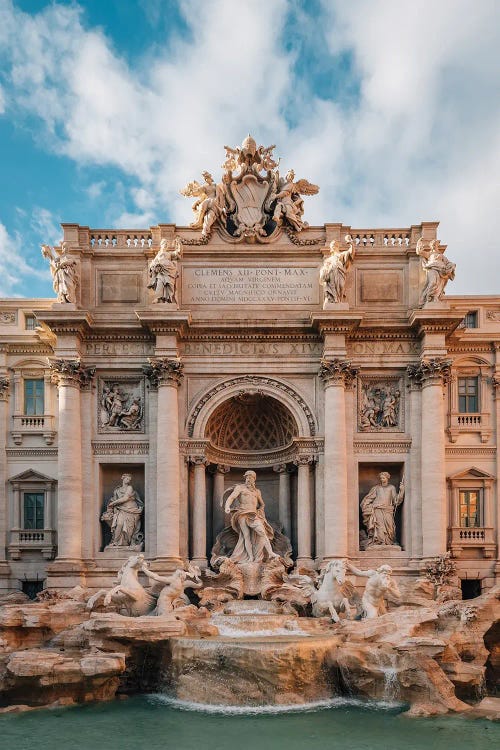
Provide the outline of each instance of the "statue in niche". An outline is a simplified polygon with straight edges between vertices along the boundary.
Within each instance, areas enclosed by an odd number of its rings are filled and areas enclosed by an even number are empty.
[[[422,267],[426,273],[426,281],[420,296],[419,304],[422,308],[426,303],[438,302],[443,298],[446,285],[449,280],[454,280],[456,265],[447,259],[444,253],[445,248],[440,248],[438,239],[434,239],[430,241],[428,249],[424,248],[424,242],[421,236],[416,245],[416,253],[422,260]]]
[[[231,514],[231,527],[238,535],[238,541],[230,556],[231,561],[239,563],[246,562],[262,562],[266,560],[279,559],[280,555],[273,551],[271,543],[274,537],[274,531],[271,525],[266,520],[261,492],[256,487],[256,472],[249,470],[244,475],[245,483],[237,485],[226,500],[225,507],[225,512]]]
[[[171,247],[165,238],[160,241],[160,248],[158,252],[151,262],[149,268],[150,283],[147,288],[154,290],[154,296],[153,303],[176,303],[176,284],[178,276],[178,260],[182,255],[182,244],[180,238],[176,237]]]
[[[346,561],[346,568],[353,574],[358,577],[364,577],[368,579],[361,601],[363,619],[373,619],[386,613],[387,609],[385,599],[391,597],[398,599],[401,595],[397,584],[392,578],[392,567],[386,564],[382,565],[375,570],[371,569],[363,571],[353,566],[350,562]]]
[[[102,389],[100,400],[100,411],[99,415],[101,427],[110,428],[115,428],[121,430],[139,430],[142,426],[143,411],[141,398],[138,394],[126,393],[118,383],[104,383]]]
[[[348,249],[344,251],[340,250],[339,243],[334,239],[330,244],[330,255],[324,261],[320,271],[320,280],[324,287],[324,303],[341,303],[346,299],[345,289],[347,272],[349,271],[355,256],[355,249],[350,235],[346,235],[345,240],[348,245]]]
[[[359,426],[362,431],[376,430],[393,428],[399,426],[399,421],[401,394],[399,387],[399,383],[391,385],[389,382],[374,383],[363,383],[362,387],[361,396],[362,403],[359,412]]]
[[[405,488],[403,476],[398,492],[393,484],[389,484],[390,476],[389,472],[384,471],[379,474],[380,483],[372,487],[369,492],[361,501],[361,509],[363,521],[367,534],[367,538],[363,546],[367,548],[376,545],[396,545],[395,511],[401,505],[404,499]]]
[[[207,170],[201,174],[205,181],[202,185],[195,180],[190,182],[179,192],[186,197],[195,197],[196,201],[192,204],[192,209],[195,214],[195,219],[189,226],[194,229],[202,229],[202,237],[209,237],[211,233],[214,222],[221,216],[223,204],[223,199],[221,186],[215,184],[212,176]]]
[[[52,247],[48,245],[42,245],[42,254],[44,258],[49,260],[51,273],[53,282],[53,288],[56,293],[58,303],[65,303],[76,304],[76,291],[79,282],[77,264],[76,260],[68,256],[68,243],[63,241],[60,248]]]
[[[122,474],[122,484],[115,488],[112,498],[107,503],[105,512],[101,516],[101,520],[107,523],[111,530],[111,543],[105,548],[120,547],[138,551],[143,549],[144,536],[141,530],[141,518],[144,508],[144,504],[131,484],[133,477],[129,474]]]

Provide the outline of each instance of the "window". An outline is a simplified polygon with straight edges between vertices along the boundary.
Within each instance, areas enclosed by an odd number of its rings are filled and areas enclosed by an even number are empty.
[[[464,489],[459,491],[459,519],[460,527],[465,528],[476,528],[481,526],[480,509],[480,503],[481,491],[478,489]]]
[[[44,413],[44,379],[24,379],[24,414],[28,416],[43,415]]]
[[[23,580],[21,583],[22,587],[22,591],[32,600],[36,599],[37,594],[43,590],[44,580]]]
[[[35,316],[31,314],[25,314],[25,329],[28,330],[34,330],[37,326],[37,321]]]
[[[464,322],[464,328],[478,328],[478,311],[470,311],[465,315]]]
[[[475,413],[479,412],[479,400],[478,396],[479,390],[479,377],[458,377],[458,394],[459,400],[458,409],[459,413]]]
[[[32,492],[24,492],[24,529],[44,529],[44,501],[45,497],[44,493]]]

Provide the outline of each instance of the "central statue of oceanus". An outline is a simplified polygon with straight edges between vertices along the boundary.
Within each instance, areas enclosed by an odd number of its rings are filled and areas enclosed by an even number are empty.
[[[279,163],[273,157],[274,145],[267,147],[259,146],[249,134],[239,149],[225,146],[226,159],[222,167],[224,173],[221,182],[216,184],[211,174],[205,171],[202,175],[204,182],[200,184],[195,180],[189,183],[180,191],[182,195],[197,198],[192,206],[195,218],[190,227],[201,230],[202,237],[208,240],[215,224],[224,238],[231,241],[241,241],[265,243],[277,238],[281,227],[289,233],[296,233],[309,226],[303,219],[304,205],[301,195],[316,195],[320,188],[304,179],[296,180],[294,170],[289,170],[283,178],[278,171]]]

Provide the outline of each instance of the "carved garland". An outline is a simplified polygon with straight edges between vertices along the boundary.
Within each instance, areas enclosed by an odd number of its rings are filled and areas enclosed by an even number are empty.
[[[270,378],[248,375],[236,378],[220,383],[210,390],[199,400],[190,417],[187,425],[189,438],[193,436],[194,428],[197,419],[200,412],[207,402],[211,400],[215,395],[223,391],[238,385],[268,386],[274,390],[281,391],[293,399],[299,406],[305,415],[309,426],[311,436],[316,435],[316,426],[314,416],[304,399],[293,389],[280,381]]]

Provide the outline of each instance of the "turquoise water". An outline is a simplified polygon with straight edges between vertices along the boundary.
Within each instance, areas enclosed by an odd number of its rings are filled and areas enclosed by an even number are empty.
[[[141,696],[124,701],[48,711],[35,711],[18,715],[0,716],[0,747],[4,750],[56,750],[63,748],[74,750],[204,750],[366,750],[478,750],[500,748],[500,725],[488,721],[446,717],[434,719],[408,719],[396,708],[375,708],[339,700],[314,710],[288,713],[244,714],[220,714],[189,710],[165,702],[161,697]]]

